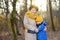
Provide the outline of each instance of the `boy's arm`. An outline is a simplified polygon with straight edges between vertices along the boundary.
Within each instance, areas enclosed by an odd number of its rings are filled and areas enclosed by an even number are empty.
[[[43,23],[38,27],[38,31],[44,30],[44,29],[46,26],[46,22],[44,20]]]

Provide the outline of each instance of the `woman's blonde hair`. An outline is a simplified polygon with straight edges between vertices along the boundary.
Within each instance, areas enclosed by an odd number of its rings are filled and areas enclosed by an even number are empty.
[[[33,8],[37,9],[35,10],[38,11],[38,7],[35,5],[31,5],[29,9],[30,10]]]

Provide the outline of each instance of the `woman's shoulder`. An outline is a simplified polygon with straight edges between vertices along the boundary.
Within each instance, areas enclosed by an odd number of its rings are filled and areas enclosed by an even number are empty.
[[[25,16],[27,15],[31,15],[29,14],[32,12],[28,11],[26,13],[25,11]]]
[[[28,11],[26,12],[24,13],[26,14],[30,14],[32,12]]]

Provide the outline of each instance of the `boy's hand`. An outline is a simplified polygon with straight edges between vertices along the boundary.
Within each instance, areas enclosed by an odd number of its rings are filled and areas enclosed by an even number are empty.
[[[47,31],[47,27],[45,27],[44,30]]]
[[[35,29],[35,32],[38,32],[38,29]]]

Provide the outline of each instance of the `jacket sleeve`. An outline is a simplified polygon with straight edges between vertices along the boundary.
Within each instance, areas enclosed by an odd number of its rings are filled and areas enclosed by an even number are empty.
[[[43,23],[38,27],[38,31],[40,31],[44,30],[44,29],[46,26],[46,22],[44,20]]]
[[[30,24],[29,23],[28,17],[24,16],[24,26],[26,29],[31,30],[33,26]]]

